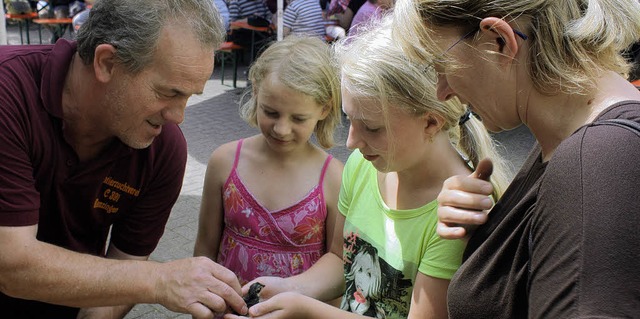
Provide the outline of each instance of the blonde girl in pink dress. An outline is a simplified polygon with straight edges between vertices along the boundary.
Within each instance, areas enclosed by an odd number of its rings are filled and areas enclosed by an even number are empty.
[[[330,247],[337,206],[343,164],[324,151],[333,145],[333,133],[341,118],[340,86],[337,70],[332,62],[330,47],[319,39],[292,37],[272,45],[264,51],[251,68],[249,78],[253,85],[251,98],[240,108],[241,115],[248,123],[259,128],[261,134],[225,144],[214,150],[207,167],[201,206],[198,232],[194,252],[195,256],[206,256],[235,272],[242,284],[260,276],[272,276],[287,277],[301,273],[315,263]],[[314,133],[318,146],[310,140]]]

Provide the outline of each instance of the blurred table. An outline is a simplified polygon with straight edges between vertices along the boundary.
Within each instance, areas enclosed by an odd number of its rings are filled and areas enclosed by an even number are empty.
[[[34,19],[33,22],[40,25],[47,25],[51,26],[54,38],[52,41],[54,44],[57,39],[62,38],[66,31],[71,29],[72,22],[72,18],[48,18],[46,19]]]
[[[242,19],[244,20],[239,20],[230,22],[230,30],[238,29],[242,29],[251,30],[251,38],[250,59],[249,63],[252,63],[254,58],[256,42],[256,32],[268,32],[272,31],[272,27],[263,27],[253,26],[247,23],[246,19]],[[262,41],[266,39],[261,39]]]
[[[26,38],[27,44],[30,44],[30,26],[32,20],[38,18],[38,14],[35,12],[30,13],[22,14],[16,14],[6,13],[5,16],[6,19],[10,19],[17,20],[19,28],[21,44],[24,44],[22,31],[24,24],[26,31]],[[39,32],[40,36],[40,43],[41,41],[41,35]],[[40,33],[40,28],[39,31]]]

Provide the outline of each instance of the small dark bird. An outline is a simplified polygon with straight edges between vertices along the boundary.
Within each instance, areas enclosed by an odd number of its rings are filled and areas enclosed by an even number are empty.
[[[250,286],[248,294],[245,296],[243,298],[249,308],[259,302],[259,294],[262,289],[262,288],[266,286],[258,282],[257,282],[255,283],[254,283]]]
[[[249,291],[246,296],[242,297],[247,305],[248,309],[259,302],[259,294],[262,289],[262,288],[266,286],[258,282],[254,283],[250,286]]]

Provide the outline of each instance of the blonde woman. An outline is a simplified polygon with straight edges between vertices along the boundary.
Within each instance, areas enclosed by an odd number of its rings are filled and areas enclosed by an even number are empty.
[[[490,131],[508,130],[526,124],[537,140],[537,144],[505,194],[493,207],[488,195],[492,185],[474,177],[479,173],[486,175],[481,166],[472,176],[461,175],[448,179],[439,196],[439,233],[448,239],[470,235],[463,264],[449,288],[448,307],[451,318],[588,318],[637,317],[640,306],[640,269],[637,258],[640,254],[639,210],[640,144],[640,92],[624,78],[629,68],[620,53],[639,38],[640,32],[640,3],[636,0],[400,0],[396,3],[394,34],[403,47],[418,61],[427,62],[435,57],[439,74],[437,95],[441,102],[456,98],[469,104]],[[475,231],[460,224],[481,225]]]
[[[338,46],[337,55],[341,69],[343,110],[351,120],[347,145],[353,151],[344,168],[339,204],[341,229],[335,232],[339,242],[343,243],[343,254],[329,253],[305,273],[286,279],[261,277],[255,280],[266,284],[261,297],[270,299],[249,309],[252,317],[268,318],[360,318],[367,316],[382,318],[447,318],[446,294],[449,281],[459,266],[465,242],[444,240],[436,234],[436,198],[445,179],[453,175],[470,174],[480,157],[490,157],[500,163],[487,132],[476,118],[467,113],[464,106],[456,102],[440,102],[435,99],[435,72],[421,64],[410,63],[394,43],[388,28],[384,25]],[[496,163],[494,179],[496,199],[507,182],[498,178],[505,170]],[[340,309],[324,303],[341,296],[342,300]]]

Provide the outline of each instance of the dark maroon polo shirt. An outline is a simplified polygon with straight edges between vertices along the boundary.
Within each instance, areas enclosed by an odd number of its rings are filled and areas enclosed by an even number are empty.
[[[110,227],[112,243],[125,253],[142,256],[150,254],[155,248],[162,234],[171,209],[178,197],[184,175],[187,153],[185,138],[177,125],[165,125],[161,133],[148,148],[139,150],[130,148],[117,139],[99,157],[85,163],[79,163],[78,156],[63,137],[61,99],[64,80],[72,57],[76,51],[75,43],[60,39],[55,45],[31,46],[0,46],[0,226],[38,225],[37,239],[75,251],[103,256]],[[0,295],[0,306],[4,303]]]

